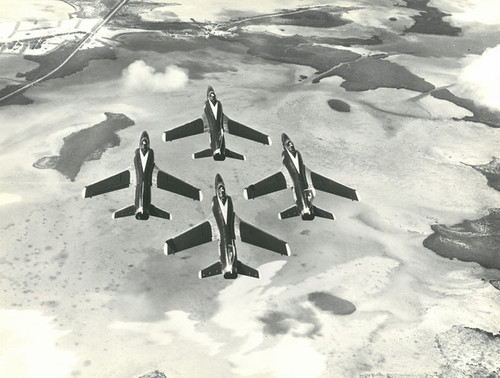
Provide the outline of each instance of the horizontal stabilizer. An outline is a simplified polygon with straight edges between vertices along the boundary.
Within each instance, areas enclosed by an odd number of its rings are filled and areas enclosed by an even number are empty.
[[[199,277],[200,279],[221,274],[222,274],[221,265],[220,261],[216,261],[216,262],[206,268],[203,269],[199,271]]]
[[[315,206],[313,208],[313,212],[315,216],[328,219],[335,220],[335,216],[331,213],[322,209],[319,208]]]
[[[284,219],[294,217],[301,215],[299,208],[295,205],[294,205],[289,208],[283,211],[278,215],[279,219]]]
[[[212,151],[209,147],[209,149],[207,149],[197,152],[193,154],[193,159],[197,159],[201,158],[212,157]]]
[[[114,218],[113,219],[125,217],[130,216],[134,216],[135,214],[135,207],[134,205],[130,205],[130,206],[123,208],[114,212],[112,216]]]
[[[235,159],[240,160],[246,160],[245,156],[241,154],[237,153],[226,148],[225,151],[225,155],[226,157]]]
[[[168,219],[172,219],[170,214],[167,212],[154,206],[155,205],[150,205],[149,210],[149,214],[152,216],[160,218]]]
[[[237,272],[238,274],[247,276],[255,278],[260,278],[258,270],[244,264],[238,260],[237,263]]]

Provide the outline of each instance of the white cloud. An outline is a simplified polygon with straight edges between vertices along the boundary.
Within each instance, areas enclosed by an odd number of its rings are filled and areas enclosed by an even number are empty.
[[[260,345],[263,339],[262,324],[257,318],[264,315],[273,299],[286,290],[286,287],[270,287],[272,277],[279,271],[286,262],[284,261],[276,261],[264,265],[259,268],[261,278],[258,280],[252,280],[246,277],[241,277],[226,288],[220,292],[218,299],[221,309],[212,319],[215,323],[224,328],[231,330],[236,337],[240,337],[246,341],[240,348],[239,353],[243,353]],[[240,326],[244,323],[244,327]]]
[[[500,3],[496,0],[444,0],[436,1],[432,0],[429,5],[436,7],[445,12],[451,14],[450,20],[454,26],[462,26],[467,23],[479,23],[489,25],[496,25],[500,24]]]
[[[22,197],[21,196],[17,194],[7,193],[0,193],[0,206],[4,205],[21,201]]]
[[[370,336],[386,319],[387,313],[374,314],[369,306],[386,302],[378,296],[389,286],[394,272],[400,264],[395,260],[384,257],[368,256],[331,267],[323,273],[312,276],[292,286],[279,284],[274,277],[286,262],[277,261],[260,266],[261,279],[257,281],[242,277],[221,291],[218,297],[219,312],[210,320],[230,332],[225,339],[231,340],[232,353],[225,358],[233,365],[232,373],[236,376],[306,377],[315,377],[323,375],[328,367],[328,373],[337,376],[345,376],[358,371],[353,361],[349,357],[356,353],[367,343]],[[325,291],[337,294],[349,301],[353,301],[356,306],[366,307],[369,312],[357,311],[351,316],[336,316],[318,309],[306,299],[308,294],[316,291]],[[265,335],[263,318],[271,312],[282,312],[286,317],[280,324],[286,324],[287,334]],[[310,333],[317,324],[321,326],[320,333],[311,338]],[[387,303],[387,308],[391,308],[392,303]]]
[[[56,331],[51,324],[52,318],[42,316],[40,312],[34,311],[8,310],[0,310],[0,377],[23,378],[40,377],[41,375],[49,377],[64,377],[69,375],[76,359],[72,352],[61,351],[56,349],[56,344],[59,338],[68,332]]]
[[[124,85],[128,90],[145,91],[149,91],[155,93],[164,93],[184,87],[188,81],[188,76],[186,72],[180,68],[174,65],[170,65],[165,68],[165,72],[157,72],[153,67],[149,66],[142,60],[138,60],[129,65],[122,73]]]
[[[227,357],[234,367],[233,373],[243,376],[254,375],[260,375],[278,377],[314,377],[319,375],[325,370],[325,357],[313,348],[309,339],[301,336],[309,330],[308,325],[294,321],[289,322],[291,329],[291,333],[279,338],[278,342],[269,348],[263,333],[263,324],[259,319],[275,306],[277,299],[284,295],[292,288],[285,286],[272,286],[272,277],[285,265],[286,261],[276,261],[259,267],[262,278],[258,281],[242,277],[220,292],[218,299],[220,310],[211,320],[221,327],[232,331],[232,336],[242,339],[232,354]]]
[[[196,331],[196,327],[199,322],[194,321],[189,319],[189,314],[182,311],[170,311],[165,313],[166,319],[161,321],[152,323],[148,322],[115,322],[109,326],[113,329],[124,330],[144,334],[144,337],[148,339],[152,342],[159,345],[167,345],[182,338],[191,342],[193,341],[209,348],[211,355],[217,354],[220,344],[214,342],[210,337],[203,333]]]
[[[500,103],[498,100],[500,97],[500,45],[493,48],[486,49],[482,56],[475,58],[468,58],[472,61],[464,67],[458,79],[458,90],[459,94],[464,95],[477,103],[488,107],[495,110],[500,110]]]
[[[18,0],[2,0],[2,10],[0,13],[0,22],[15,21],[51,20],[69,19],[69,13],[73,13],[75,9],[71,6],[62,1],[30,0],[24,0],[21,7]]]
[[[324,371],[326,358],[314,350],[311,346],[311,341],[304,338],[298,338],[288,335],[280,339],[279,343],[270,348],[253,352],[235,357],[232,361],[236,366],[236,373],[244,376],[255,375],[292,378],[295,377],[317,377]]]

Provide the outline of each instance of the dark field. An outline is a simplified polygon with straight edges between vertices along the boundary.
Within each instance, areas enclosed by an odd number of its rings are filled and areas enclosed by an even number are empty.
[[[441,256],[452,259],[454,258],[468,262],[476,262],[487,268],[496,269],[500,269],[500,209],[490,209],[490,214],[477,220],[467,220],[454,226],[436,225],[430,226],[435,233],[428,237],[423,241],[423,245],[432,250]]]

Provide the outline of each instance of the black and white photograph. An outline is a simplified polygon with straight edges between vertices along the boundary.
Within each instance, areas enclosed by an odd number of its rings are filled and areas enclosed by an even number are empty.
[[[0,378],[438,378],[500,377],[500,3],[496,0],[235,0],[1,0],[0,15]]]

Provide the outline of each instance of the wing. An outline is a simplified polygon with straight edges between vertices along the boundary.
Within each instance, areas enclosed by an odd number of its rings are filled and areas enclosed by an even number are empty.
[[[236,214],[235,216],[235,227],[236,235],[241,241],[284,255],[290,256],[291,252],[288,243],[269,234],[246,222],[241,220]]]
[[[234,135],[268,145],[271,145],[271,140],[269,136],[251,128],[228,118],[228,117],[224,115],[224,119],[223,123],[224,125],[224,129],[230,134]]]
[[[165,142],[194,135],[203,133],[206,129],[202,118],[198,118],[198,119],[164,132],[163,135],[163,139]]]
[[[323,176],[309,170],[308,169],[308,174],[311,180],[310,180],[314,188],[326,192],[343,197],[353,200],[359,201],[359,197],[355,189],[350,188]]]
[[[153,172],[153,183],[155,183],[155,177],[156,179],[156,184],[158,188],[190,198],[194,200],[202,201],[203,197],[201,190],[161,170],[156,166]]]
[[[87,186],[83,190],[82,194],[83,198],[90,198],[94,196],[125,188],[129,187],[131,180],[131,174],[132,174],[130,170],[126,170],[115,175],[102,180]]]
[[[278,172],[256,183],[251,185],[244,190],[244,195],[246,199],[252,199],[264,195],[277,191],[282,190],[287,188],[287,181],[285,176],[282,172]]]
[[[212,226],[209,221],[205,221],[172,238],[168,239],[165,243],[164,247],[164,251],[165,255],[171,255],[184,250],[203,244],[207,243],[213,240]]]

